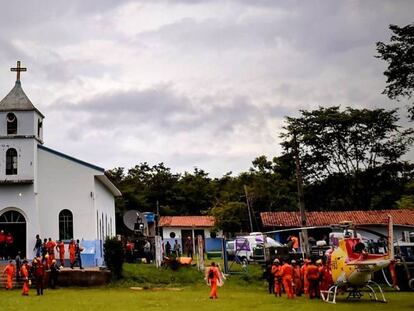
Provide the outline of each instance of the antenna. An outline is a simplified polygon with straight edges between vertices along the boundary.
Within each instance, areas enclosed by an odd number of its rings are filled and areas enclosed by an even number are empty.
[[[130,210],[126,212],[125,212],[123,216],[123,221],[126,227],[132,231],[134,231],[135,224],[137,223],[137,218],[141,218],[140,215],[140,213],[136,210]]]

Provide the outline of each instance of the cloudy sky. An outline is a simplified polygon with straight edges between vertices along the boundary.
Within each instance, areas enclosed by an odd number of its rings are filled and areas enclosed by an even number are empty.
[[[249,168],[252,160],[262,154],[272,157],[280,154],[279,135],[285,116],[296,116],[299,110],[335,105],[358,107],[396,107],[397,103],[389,101],[381,92],[385,85],[384,71],[387,65],[375,57],[375,41],[389,41],[388,24],[406,25],[413,22],[414,1],[347,1],[205,0],[157,1],[83,0],[17,1],[2,1],[0,13],[0,97],[4,97],[13,86],[15,77],[9,68],[19,59],[29,72],[22,74],[22,86],[33,103],[46,117],[44,124],[45,145],[52,148],[106,168],[122,166],[128,168],[145,161],[151,164],[163,162],[175,172],[192,171],[194,167],[202,168],[216,178],[231,170],[236,174]]]

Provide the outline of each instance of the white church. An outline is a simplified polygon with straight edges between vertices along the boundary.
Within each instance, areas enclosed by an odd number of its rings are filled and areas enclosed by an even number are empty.
[[[17,67],[10,70],[17,72],[17,79],[14,87],[0,102],[0,229],[6,233],[10,232],[14,238],[13,253],[20,251],[26,258],[33,258],[34,252],[35,237],[38,233],[42,239],[50,237],[54,240],[62,240],[68,243],[72,238],[80,240],[85,249],[82,258],[85,266],[93,266],[103,264],[103,242],[107,236],[115,236],[115,197],[120,196],[120,192],[104,174],[104,169],[47,147],[43,143],[43,124],[44,116],[32,103],[23,91],[20,80],[20,72],[25,70],[18,61]],[[65,257],[69,258],[66,246]]]

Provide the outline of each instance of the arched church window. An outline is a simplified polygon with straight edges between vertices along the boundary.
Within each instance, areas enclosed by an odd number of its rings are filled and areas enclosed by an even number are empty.
[[[6,151],[6,175],[17,175],[17,153],[16,149],[12,148],[11,148]]]
[[[7,134],[9,135],[13,134],[17,134],[17,118],[14,113],[8,113],[6,119],[7,117]]]
[[[71,211],[66,209],[63,210],[59,212],[59,239],[62,240],[69,240],[73,239],[73,215]]]

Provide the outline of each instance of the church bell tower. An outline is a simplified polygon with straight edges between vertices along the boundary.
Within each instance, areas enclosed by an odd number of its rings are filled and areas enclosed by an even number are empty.
[[[22,68],[19,60],[16,67],[10,70],[17,73],[16,81],[13,88],[0,102],[0,183],[21,184],[29,184],[34,183],[37,167],[37,144],[43,144],[43,122],[44,116],[32,103],[22,89],[20,78],[20,74],[28,69]]]

